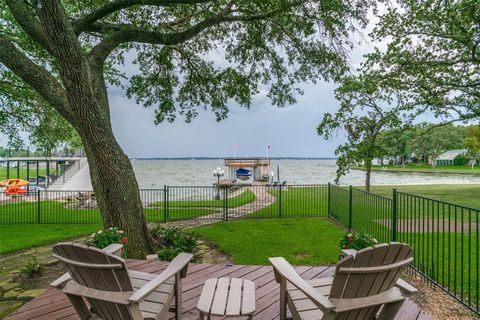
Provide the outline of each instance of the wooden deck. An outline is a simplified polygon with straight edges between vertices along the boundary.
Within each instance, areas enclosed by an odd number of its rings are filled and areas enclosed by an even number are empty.
[[[256,311],[253,319],[263,319],[267,320],[278,319],[279,311],[279,287],[274,278],[272,267],[258,266],[195,264],[190,264],[187,277],[183,280],[183,319],[188,320],[198,319],[199,317],[196,307],[205,279],[217,277],[236,277],[248,279],[254,281],[256,285]],[[64,294],[57,290],[51,288],[40,296],[29,302],[7,318],[8,320],[29,319],[45,320],[66,319],[79,319],[73,308]],[[432,318],[426,314],[415,304],[409,299],[402,307],[395,320],[427,320]],[[159,273],[166,267],[167,263],[157,262],[148,262],[140,260],[129,260],[128,267],[132,270]],[[296,267],[297,272],[305,279],[332,276],[334,270],[330,267]]]

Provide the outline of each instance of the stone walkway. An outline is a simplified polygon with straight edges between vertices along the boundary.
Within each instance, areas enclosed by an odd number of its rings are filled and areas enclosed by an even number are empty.
[[[254,193],[255,197],[254,201],[241,206],[236,207],[232,208],[228,208],[228,219],[240,219],[252,213],[262,209],[271,205],[276,201],[276,198],[268,192],[268,187],[258,184],[254,184],[246,189]],[[220,212],[206,216],[201,219],[220,220],[224,219],[224,212]]]
[[[28,301],[44,292],[48,288],[48,284],[64,272],[59,267],[58,261],[52,257],[52,244],[9,254],[0,256],[0,319],[12,312]],[[22,275],[20,269],[26,266],[30,261],[34,261],[46,267],[46,271],[41,277],[32,279]],[[81,238],[73,241],[83,242],[86,238]]]

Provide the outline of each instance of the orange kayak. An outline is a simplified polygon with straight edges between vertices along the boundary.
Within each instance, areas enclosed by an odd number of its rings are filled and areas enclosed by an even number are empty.
[[[4,180],[0,181],[0,187],[18,187],[27,186],[30,184],[29,181],[24,180],[20,179],[6,179],[8,180]]]
[[[19,187],[7,187],[4,191],[5,194],[9,196],[19,196],[24,194],[28,192],[26,189]]]

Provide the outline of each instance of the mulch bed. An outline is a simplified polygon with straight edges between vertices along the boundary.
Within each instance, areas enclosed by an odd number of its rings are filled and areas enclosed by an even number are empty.
[[[455,300],[442,290],[431,285],[420,278],[420,276],[414,276],[410,274],[405,274],[403,278],[419,290],[418,293],[412,295],[410,298],[412,300],[435,320],[442,320],[446,319],[453,320],[469,320],[480,319],[474,313],[457,301]]]

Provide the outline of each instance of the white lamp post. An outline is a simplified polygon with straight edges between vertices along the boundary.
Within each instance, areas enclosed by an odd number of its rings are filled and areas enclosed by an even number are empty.
[[[219,167],[216,168],[218,169],[213,170],[213,173],[214,177],[217,177],[217,194],[215,198],[216,200],[220,199],[220,187],[219,183],[220,177],[224,176],[225,172]]]

